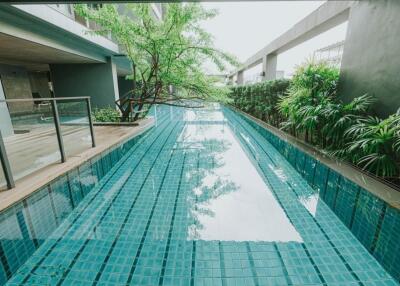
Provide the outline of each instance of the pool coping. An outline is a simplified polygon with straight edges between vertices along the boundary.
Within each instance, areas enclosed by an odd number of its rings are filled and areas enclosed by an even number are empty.
[[[245,116],[270,131],[275,135],[316,159],[325,165],[366,190],[384,201],[391,206],[399,210],[400,210],[400,192],[386,184],[383,183],[371,176],[362,172],[345,162],[329,157],[316,148],[285,132],[253,116],[230,105],[224,105],[227,107]]]
[[[139,126],[139,123],[137,122],[94,122],[93,125],[96,126]]]
[[[84,164],[99,155],[113,149],[117,146],[126,141],[140,135],[155,125],[155,118],[149,117],[142,120],[135,126],[124,126],[127,128],[131,128],[133,130],[104,144],[99,144],[95,147],[87,150],[77,155],[69,157],[65,163],[58,163],[51,164],[16,181],[16,187],[12,189],[0,191],[0,212],[1,212],[9,208],[40,190],[40,189],[58,178],[62,177],[70,171]]]

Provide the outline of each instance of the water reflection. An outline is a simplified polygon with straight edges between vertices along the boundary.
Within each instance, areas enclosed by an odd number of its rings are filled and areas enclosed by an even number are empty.
[[[352,274],[367,269],[374,282],[388,281],[389,277],[342,225],[328,208],[273,148],[263,153],[260,146],[268,145],[266,141],[257,142],[258,135],[240,127],[237,119],[228,117],[230,126],[219,110],[189,110],[160,108],[159,125],[126,159],[110,181],[104,181],[86,199],[91,201],[71,211],[90,189],[127,150],[122,152],[116,159],[108,155],[79,168],[79,172],[68,174],[69,182],[51,185],[51,193],[44,191],[44,197],[38,197],[24,205],[18,204],[0,219],[0,245],[4,250],[9,273],[3,273],[0,266],[0,285],[7,280],[41,243],[40,238],[45,238],[70,211],[80,219],[70,225],[64,224],[43,243],[31,260],[19,269],[12,282],[18,284],[25,279],[32,285],[55,285],[62,281],[65,285],[88,284],[112,284],[129,285],[128,273],[132,273],[132,285],[166,285],[161,281],[168,281],[170,285],[207,285],[211,282],[218,285],[292,285],[327,284],[324,279],[335,279],[339,276],[346,284],[359,284]],[[280,199],[278,203],[263,178],[274,187],[274,195]],[[54,218],[43,220],[53,211]],[[340,192],[335,205],[340,206]],[[359,203],[367,200],[360,195]],[[61,236],[66,226],[69,232]],[[347,259],[349,252],[354,259]],[[353,221],[357,222],[358,211]],[[310,216],[306,209],[316,217]],[[285,213],[279,204],[285,207]],[[332,275],[333,268],[337,271]]]
[[[249,159],[227,124],[222,112],[216,110],[212,111],[208,110],[195,111],[191,110],[186,113],[187,126],[184,132],[182,143],[196,148],[189,152],[199,152],[199,159],[198,168],[185,175],[195,179],[197,175],[198,184],[189,194],[188,199],[191,205],[189,213],[192,217],[193,223],[188,226],[188,239],[235,241],[302,241],[301,237],[289,220],[258,172]]]

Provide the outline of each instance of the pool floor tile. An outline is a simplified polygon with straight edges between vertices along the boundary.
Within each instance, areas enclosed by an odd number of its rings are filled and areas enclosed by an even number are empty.
[[[325,182],[323,176],[328,176],[328,190],[325,195],[329,204],[336,205],[338,210],[343,210],[346,198],[337,194],[341,182],[336,174],[323,171],[314,173],[317,163],[292,148],[287,148],[277,141],[282,150],[287,150],[289,161],[250,123],[230,109],[214,106],[206,109],[188,110],[177,108],[157,108],[158,114],[166,121],[154,127],[148,135],[132,146],[136,150],[123,156],[116,162],[116,154],[102,157],[93,168],[94,176],[102,177],[91,192],[82,198],[77,185],[68,186],[63,184],[54,185],[54,193],[58,194],[56,208],[59,215],[67,217],[12,277],[8,285],[149,285],[196,286],[331,285],[398,285],[395,281],[363,246],[305,179],[316,176],[313,184],[321,187]],[[73,201],[80,201],[75,209],[63,204],[62,197],[68,195],[72,189]],[[295,169],[290,162],[291,156],[302,158]],[[355,213],[354,227],[359,227],[358,217],[363,214]],[[380,202],[369,201],[377,209]],[[32,213],[40,212],[31,205]],[[88,176],[87,168],[80,176]],[[343,217],[350,222],[351,217],[347,214]],[[375,246],[380,250],[382,241]]]

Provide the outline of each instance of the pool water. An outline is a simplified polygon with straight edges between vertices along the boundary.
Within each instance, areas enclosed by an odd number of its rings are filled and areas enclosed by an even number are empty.
[[[246,285],[397,285],[396,281],[392,279],[307,183],[273,146],[234,111],[216,105],[201,109],[187,109],[167,107],[156,108],[156,124],[109,172],[47,240],[37,250],[9,281],[9,285]]]

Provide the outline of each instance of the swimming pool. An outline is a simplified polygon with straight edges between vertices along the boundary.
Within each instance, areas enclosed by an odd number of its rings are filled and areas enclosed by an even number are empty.
[[[9,281],[9,285],[273,285],[398,285],[309,185],[306,181],[272,145],[244,119],[231,110],[214,105],[203,109],[188,110],[169,107],[159,108],[156,126],[148,132],[119,161],[18,270]]]

